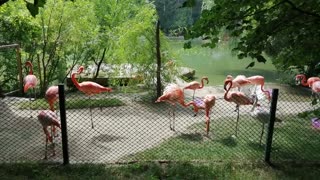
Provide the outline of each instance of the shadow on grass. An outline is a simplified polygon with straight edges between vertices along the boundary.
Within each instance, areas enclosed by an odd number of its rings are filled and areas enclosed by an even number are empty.
[[[221,141],[220,142],[224,145],[230,147],[236,147],[237,145],[237,139],[235,137],[231,136],[221,139]]]
[[[188,141],[198,142],[203,141],[203,137],[201,133],[194,133],[190,134],[182,134],[177,137],[177,138],[182,139]]]

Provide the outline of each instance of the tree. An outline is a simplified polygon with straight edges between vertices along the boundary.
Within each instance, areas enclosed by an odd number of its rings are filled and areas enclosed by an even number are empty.
[[[266,60],[264,53],[272,58],[274,64],[280,69],[285,70],[292,66],[304,69],[309,76],[313,75],[317,75],[320,71],[316,69],[320,56],[317,50],[320,44],[318,38],[320,34],[320,2],[316,0],[303,1],[297,0],[269,0],[265,1],[247,0],[236,1],[232,0],[214,0],[209,8],[203,10],[201,17],[188,32],[185,37],[187,39],[200,37],[209,41],[204,46],[215,47],[219,40],[220,31],[223,30],[231,37],[236,38],[236,45],[233,49],[237,54],[239,58],[250,57],[263,64]]]

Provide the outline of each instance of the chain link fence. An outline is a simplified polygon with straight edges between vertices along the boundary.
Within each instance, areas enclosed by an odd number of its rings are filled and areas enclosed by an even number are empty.
[[[267,130],[270,112],[270,103],[266,100],[259,101],[260,106],[255,109],[265,113],[251,113],[252,105],[239,106],[239,119],[237,124],[237,113],[235,103],[224,101],[222,87],[218,87],[220,93],[216,94],[216,102],[210,112],[210,130],[207,135],[205,113],[203,109],[195,116],[192,106],[186,108],[177,104],[172,114],[173,107],[167,103],[155,103],[151,95],[146,92],[132,93],[120,93],[116,91],[92,96],[87,96],[80,92],[65,92],[65,100],[68,141],[68,155],[71,163],[124,163],[136,161],[234,161],[263,160],[265,154]],[[313,126],[310,120],[316,117],[313,111],[317,109],[318,105],[311,105],[310,93],[303,91],[299,93],[280,90],[274,130],[271,156],[273,161],[294,160],[306,160],[311,161],[320,160],[317,150],[320,146],[319,135],[320,131]],[[40,112],[50,107],[44,98],[33,99],[13,97],[6,97],[1,100],[0,110],[1,114],[0,121],[0,162],[38,161],[44,159],[46,147],[46,137],[37,117]],[[57,137],[53,136],[53,143],[48,142],[48,156],[46,161],[55,162],[63,162],[61,129],[57,128]],[[56,115],[60,118],[59,102],[55,102]],[[175,125],[175,130],[170,130],[170,124],[174,119]],[[192,101],[192,96],[186,95],[185,102]]]

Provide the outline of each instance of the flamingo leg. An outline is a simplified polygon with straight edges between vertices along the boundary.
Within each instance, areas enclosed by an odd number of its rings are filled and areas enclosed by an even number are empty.
[[[206,131],[207,137],[210,129],[210,119],[207,115],[206,118]]]
[[[51,128],[51,132],[52,142],[51,141],[52,145],[52,150],[53,148],[52,156],[55,156],[56,154],[55,149],[55,145],[54,138],[55,140],[54,136],[55,138],[54,133],[54,128],[55,130],[54,124]]]
[[[239,117],[239,105],[236,106],[237,116],[236,127],[236,131],[235,135],[237,136],[238,129]]]
[[[172,113],[173,111],[173,116],[172,129],[171,130],[175,131],[175,105],[174,104],[173,109]]]
[[[193,96],[193,101],[194,99],[195,91],[194,89]]]
[[[265,124],[263,122],[262,124],[262,131],[260,137],[260,141],[259,142],[261,147],[262,143],[262,136],[263,138]]]
[[[94,129],[93,119],[92,116],[92,111],[91,102],[91,98],[89,95],[89,101],[90,105],[89,110],[90,108],[90,117],[92,129]]]

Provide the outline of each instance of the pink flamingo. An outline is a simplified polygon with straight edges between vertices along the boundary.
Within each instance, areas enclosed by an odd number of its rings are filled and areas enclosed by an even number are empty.
[[[45,94],[45,99],[47,100],[50,107],[50,110],[54,112],[55,110],[54,105],[57,100],[58,100],[59,96],[58,90],[58,86],[52,86],[48,88]],[[56,133],[55,126],[52,126],[52,130],[55,137],[56,135]]]
[[[29,61],[28,60],[25,64],[26,67],[29,67],[29,73],[24,79],[24,93],[25,93],[29,90],[27,89],[33,88],[33,91],[36,86],[37,84],[37,79],[35,75],[33,75],[33,66],[31,62]]]
[[[113,90],[110,88],[102,86],[99,84],[94,82],[88,81],[86,81],[79,83],[78,82],[76,79],[75,75],[77,74],[81,74],[85,67],[81,66],[77,69],[79,70],[75,73],[72,73],[71,77],[72,81],[77,88],[77,89],[81,91],[87,95],[89,96],[89,100],[90,98],[90,96],[93,95],[98,94],[104,92],[110,92]],[[90,110],[91,120],[92,128],[94,128],[92,118],[91,106],[90,105]]]
[[[33,66],[31,62],[30,61],[26,61],[25,66],[28,67],[29,67],[29,71],[28,75],[24,77],[24,93],[25,93],[31,88],[32,88],[34,92],[34,96],[36,99],[36,95],[35,88],[37,84],[37,79],[35,75],[33,75]],[[30,114],[31,112],[31,94],[29,98],[30,104]]]
[[[231,80],[226,80],[224,84],[224,88],[226,92],[225,91],[224,98],[225,100],[229,102],[234,102],[236,105],[237,116],[236,129],[236,137],[237,135],[238,128],[239,114],[239,106],[242,105],[253,105],[251,112],[252,111],[253,111],[256,106],[260,106],[257,102],[257,97],[255,96],[251,98],[246,96],[245,95],[244,93],[240,92],[229,92],[232,86],[233,81]],[[227,87],[226,89],[227,85],[229,85],[228,90]]]
[[[45,159],[47,159],[47,153],[48,141],[53,144],[53,156],[55,155],[55,151],[54,147],[53,138],[48,131],[47,127],[50,126],[56,126],[61,129],[60,123],[57,116],[53,111],[49,110],[44,110],[40,112],[38,116],[38,119],[41,124],[43,128],[43,130],[46,136],[45,154]]]
[[[230,75],[227,75],[227,76],[224,82],[231,80],[232,80],[232,84],[231,88],[235,88],[238,87],[239,92],[241,87],[247,85],[252,83],[248,80],[247,80],[246,76],[242,75],[235,76],[237,77],[233,79],[234,78]]]
[[[257,76],[252,76],[247,78],[247,80],[251,82],[251,84],[258,85],[262,86],[261,87],[261,91],[266,94],[269,102],[270,102],[270,100],[271,96],[269,91],[264,89],[264,77],[259,75],[255,75]]]
[[[205,76],[201,78],[201,85],[199,82],[195,81],[193,81],[187,84],[183,89],[183,90],[188,89],[190,89],[194,91],[193,94],[193,99],[194,101],[194,96],[196,88],[197,89],[202,89],[204,86],[204,80],[206,80],[208,85],[209,82],[208,77]]]
[[[195,103],[195,102],[192,101],[188,103],[185,103],[184,99],[184,95],[183,91],[178,85],[174,84],[170,84],[165,87],[162,97],[161,95],[155,102],[157,103],[160,102],[166,102],[172,105],[172,112],[173,116],[172,125],[171,124],[171,118],[170,121],[170,129],[174,131],[175,129],[175,107],[176,103],[178,103],[182,105],[183,107],[187,107],[191,105],[193,105],[195,113],[199,112],[198,111],[198,108]],[[170,110],[169,113],[170,115]]]
[[[320,78],[318,77],[311,77],[307,79],[306,80],[306,75],[302,74],[298,74],[297,76],[296,74],[295,80],[296,78],[296,83],[297,85],[302,84],[300,85],[311,87],[314,82],[319,81],[320,81]]]
[[[206,130],[207,135],[208,135],[210,128],[210,112],[212,108],[215,104],[216,98],[214,95],[210,94],[206,95],[203,99],[196,99],[196,101],[195,102],[199,110],[200,109],[204,109],[205,111],[206,127],[205,131]]]

